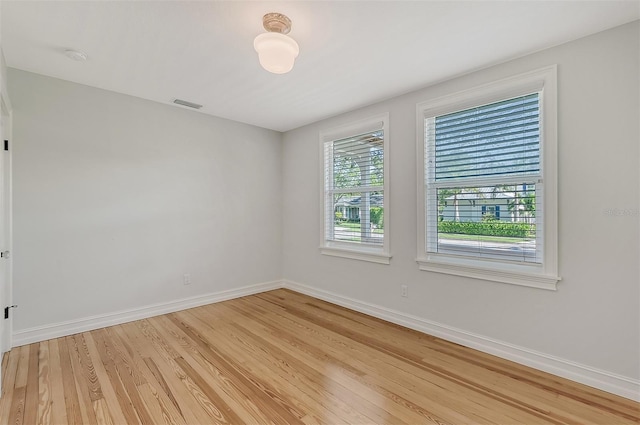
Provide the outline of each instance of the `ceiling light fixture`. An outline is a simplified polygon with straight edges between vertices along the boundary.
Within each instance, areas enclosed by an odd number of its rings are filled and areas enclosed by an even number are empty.
[[[299,47],[296,41],[287,35],[291,29],[291,20],[285,15],[278,13],[269,13],[263,16],[263,26],[269,32],[258,35],[254,41],[254,48],[258,52],[260,65],[267,71],[277,74],[283,74],[292,70],[295,60],[299,53]]]
[[[87,54],[81,51],[70,49],[66,49],[64,53],[69,58],[76,61],[86,61],[87,59]]]

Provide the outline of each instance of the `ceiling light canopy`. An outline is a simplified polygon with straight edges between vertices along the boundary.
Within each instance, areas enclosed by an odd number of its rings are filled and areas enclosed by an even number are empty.
[[[291,20],[286,16],[279,13],[269,13],[263,16],[263,26],[269,32],[258,35],[254,41],[254,48],[258,52],[260,65],[267,71],[277,74],[283,74],[292,70],[295,60],[299,53],[299,47],[296,41],[287,35],[291,29]]]
[[[87,59],[87,54],[81,51],[77,50],[70,49],[66,49],[64,53],[69,58],[76,61],[86,61]]]

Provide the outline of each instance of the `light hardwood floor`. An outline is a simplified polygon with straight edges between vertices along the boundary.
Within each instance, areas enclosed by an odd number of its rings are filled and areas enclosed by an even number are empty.
[[[216,423],[363,424],[469,424],[474,423],[521,424],[617,424],[640,423],[640,404],[327,303],[284,289],[16,348],[4,357],[4,395],[0,401],[1,424],[212,424]]]

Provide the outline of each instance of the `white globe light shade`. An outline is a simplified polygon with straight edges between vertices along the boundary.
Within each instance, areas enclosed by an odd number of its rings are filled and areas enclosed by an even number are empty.
[[[299,47],[295,40],[283,34],[275,32],[269,32],[258,35],[254,41],[254,49],[258,52],[260,65],[268,71],[277,74],[283,74],[289,72],[293,67],[295,60],[299,53]]]

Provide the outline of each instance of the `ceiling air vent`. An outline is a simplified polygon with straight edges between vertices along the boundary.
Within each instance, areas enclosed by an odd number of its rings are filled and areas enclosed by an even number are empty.
[[[196,109],[200,109],[204,106],[199,104],[198,104],[179,99],[176,99],[172,101],[174,102],[172,103],[176,104],[192,108]]]

